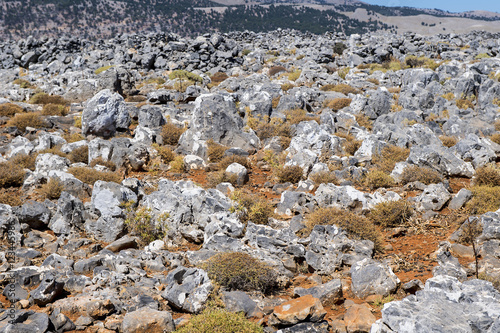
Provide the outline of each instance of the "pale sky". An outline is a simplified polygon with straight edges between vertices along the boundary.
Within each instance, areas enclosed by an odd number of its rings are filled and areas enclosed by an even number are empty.
[[[420,8],[435,8],[445,10],[452,12],[459,12],[475,10],[485,10],[500,13],[500,0],[425,0],[360,0],[366,3],[385,6],[404,6]]]

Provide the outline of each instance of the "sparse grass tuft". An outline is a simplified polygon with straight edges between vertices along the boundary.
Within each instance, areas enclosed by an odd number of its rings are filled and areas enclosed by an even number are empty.
[[[291,81],[295,81],[299,78],[301,74],[301,70],[297,70],[288,74],[288,79]]]
[[[436,171],[428,168],[412,165],[405,168],[401,176],[401,182],[404,184],[417,181],[421,182],[427,185],[441,183],[442,179],[441,175]]]
[[[358,114],[355,116],[357,124],[359,125],[366,128],[369,131],[371,131],[373,127],[373,124],[367,116],[363,114]]]
[[[107,70],[113,67],[114,67],[114,65],[110,65],[108,66],[104,66],[97,69],[96,69],[94,73],[97,75],[98,75]]]
[[[277,274],[275,270],[263,262],[245,253],[237,252],[226,252],[217,254],[211,257],[206,263],[202,264],[202,268],[206,270],[211,279],[220,285],[232,290],[242,290],[246,291],[257,290],[264,293],[268,293],[278,289],[278,285]]]
[[[406,225],[409,219],[413,213],[413,209],[407,201],[403,200],[396,201],[390,201],[382,202],[376,205],[370,212],[368,216],[376,225],[380,225],[383,227],[397,227]]]
[[[141,245],[146,245],[155,240],[162,239],[165,237],[167,229],[166,222],[169,217],[168,213],[161,214],[158,218],[154,218],[151,209],[142,207],[135,210],[133,209],[134,202],[129,202],[121,205],[125,208],[126,215],[125,224],[130,233],[139,237]]]
[[[287,71],[286,70],[286,68],[282,66],[273,66],[269,68],[269,76],[271,76],[271,77],[279,73]]]
[[[307,216],[305,222],[307,229],[306,233],[310,233],[313,229],[315,225],[335,225],[343,229],[352,236],[353,236],[363,239],[371,240],[374,244],[377,251],[382,250],[382,235],[372,221],[363,216],[350,211],[331,207],[333,208],[319,208]]]
[[[167,164],[174,160],[176,155],[175,154],[169,147],[161,146],[157,144],[154,144],[153,146],[156,150],[163,163],[167,163]]]
[[[13,81],[13,83],[20,86],[20,88],[27,89],[32,89],[36,87],[33,85],[28,81],[24,79],[17,79]]]
[[[495,133],[489,137],[491,141],[496,142],[494,143],[500,144],[500,133]]]
[[[325,91],[332,91],[341,93],[345,95],[352,94],[360,94],[361,92],[360,90],[349,85],[341,83],[342,84],[333,85],[329,84],[321,87],[320,90]]]
[[[179,155],[178,154],[170,163],[170,170],[174,172],[182,173],[185,171],[184,158],[183,156]]]

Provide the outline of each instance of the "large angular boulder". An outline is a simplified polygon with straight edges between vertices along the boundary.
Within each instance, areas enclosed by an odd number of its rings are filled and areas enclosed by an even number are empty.
[[[320,300],[310,295],[306,295],[284,303],[275,307],[272,314],[268,319],[268,323],[274,326],[288,326],[297,324],[305,321],[312,322],[320,322],[326,314],[326,312],[323,307]]]
[[[86,105],[82,115],[82,133],[85,135],[91,134],[103,137],[112,137],[117,130],[127,130],[130,123],[130,117],[125,107],[125,102],[122,96],[117,93],[113,93],[109,88],[101,91],[85,103]]]
[[[448,333],[459,332],[480,332],[491,333],[500,331],[500,296],[491,283],[483,280],[470,280],[462,283],[453,277],[440,275],[427,280],[424,289],[402,300],[387,303],[382,310],[382,318],[372,326],[371,333],[378,333],[405,332],[409,333],[428,332],[444,332]]]
[[[364,298],[370,295],[379,295],[386,296],[395,291],[400,283],[400,281],[395,274],[394,274],[389,266],[380,262],[368,258],[356,263],[356,264],[351,267],[352,290],[355,295],[360,298]]]
[[[173,319],[171,313],[166,311],[160,311],[152,309],[148,307],[144,307],[135,311],[127,313],[124,317],[122,322],[121,331],[125,333],[157,332],[171,332],[175,330]]]

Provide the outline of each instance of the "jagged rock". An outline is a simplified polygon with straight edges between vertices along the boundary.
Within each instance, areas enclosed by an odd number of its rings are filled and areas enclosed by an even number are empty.
[[[427,147],[418,147],[416,146],[411,148],[410,154],[407,160],[407,162],[418,166],[431,168],[442,174],[449,176],[459,176],[471,178],[474,174],[474,170],[470,162],[465,162],[453,154],[449,148],[429,146]]]
[[[131,201],[137,202],[137,195],[130,189],[114,182],[96,181],[93,188],[91,202],[92,207],[98,211],[103,216],[116,217],[122,215],[122,209],[119,205]]]
[[[76,329],[76,325],[65,315],[60,312],[60,309],[56,309],[51,313],[50,318],[50,320],[56,331],[57,332],[62,332],[71,331],[75,329]]]
[[[203,270],[195,268],[188,268],[180,266],[168,274],[164,283],[168,286],[162,294],[162,297],[168,301],[170,305],[179,310],[191,313],[198,313],[203,309],[209,295],[213,288],[213,286],[206,272]]]
[[[103,137],[110,137],[115,134],[116,130],[127,130],[130,123],[130,118],[128,112],[126,111],[123,97],[116,93],[111,92],[109,89],[104,89],[89,100],[86,103],[85,109],[82,115],[82,133],[85,135],[91,134]]]
[[[42,203],[30,200],[22,205],[17,211],[17,215],[20,223],[26,223],[32,228],[36,229],[47,226],[49,222],[51,215],[50,210]]]
[[[450,202],[448,206],[450,209],[457,210],[463,207],[472,197],[472,193],[471,191],[464,188],[462,188],[453,198]]]
[[[457,258],[453,257],[450,251],[451,244],[448,242],[441,243],[439,248],[436,252],[436,257],[438,262],[438,266],[434,267],[433,272],[433,276],[445,275],[454,277],[461,281],[463,281],[467,278],[467,274],[464,268],[460,264]]]
[[[381,295],[386,296],[395,291],[400,282],[396,275],[392,272],[391,268],[384,264],[368,258],[354,264],[351,268],[352,290],[355,295],[360,298],[364,298],[370,295]]]
[[[432,184],[427,186],[421,194],[415,200],[416,202],[422,210],[431,210],[438,211],[442,209],[447,202],[451,199],[451,195],[441,182],[438,184]]]
[[[44,274],[41,284],[34,290],[30,292],[30,302],[31,302],[39,306],[44,306],[54,301],[58,297],[62,294],[64,285],[61,281],[60,283],[53,274]]]
[[[50,222],[48,226],[55,234],[69,234],[72,230],[77,229],[82,229],[84,220],[83,217],[84,206],[82,202],[77,198],[65,191],[63,191],[60,196],[57,203],[57,210]]]
[[[482,280],[470,280],[462,283],[453,277],[441,275],[427,280],[423,290],[402,300],[387,303],[382,310],[382,319],[372,326],[371,333],[392,332],[423,332],[428,331],[451,332],[471,332],[475,331],[492,333],[497,331],[500,327],[500,295],[489,282]]]
[[[240,291],[227,291],[223,292],[222,299],[224,303],[227,310],[233,312],[242,312],[248,317],[252,317],[256,315],[259,310],[256,303],[244,292]]]
[[[48,329],[50,324],[48,315],[44,313],[38,313],[32,310],[27,311],[23,310],[14,310],[14,313],[7,311],[3,312],[0,316],[0,331],[5,332],[17,332],[22,333],[26,332],[39,333],[45,333]]]
[[[376,321],[376,317],[372,313],[370,307],[366,304],[354,304],[349,307],[344,315],[344,320],[347,332],[350,333],[369,333],[372,325]]]

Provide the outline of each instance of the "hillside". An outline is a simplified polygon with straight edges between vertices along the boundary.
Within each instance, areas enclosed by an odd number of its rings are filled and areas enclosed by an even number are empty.
[[[91,39],[115,36],[123,33],[154,32],[173,32],[185,36],[193,36],[217,31],[222,32],[250,30],[256,32],[273,30],[279,28],[289,28],[305,32],[320,34],[327,31],[342,32],[347,34],[381,30],[396,32],[403,32],[409,30],[420,33],[436,33],[435,29],[429,30],[418,25],[426,20],[417,21],[424,15],[437,18],[457,18],[451,24],[448,31],[455,31],[455,25],[461,31],[482,28],[493,30],[497,27],[496,23],[492,25],[484,23],[492,21],[498,22],[498,15],[486,12],[451,13],[442,11],[401,7],[387,7],[370,5],[355,1],[277,1],[247,2],[228,0],[213,2],[206,0],[149,0],[139,1],[85,0],[67,1],[45,0],[22,0],[16,1],[0,0],[0,37],[14,39],[30,36],[41,36],[77,35]],[[446,28],[446,23],[439,29]],[[414,21],[418,24],[407,24]],[[360,18],[359,11],[363,13]]]

